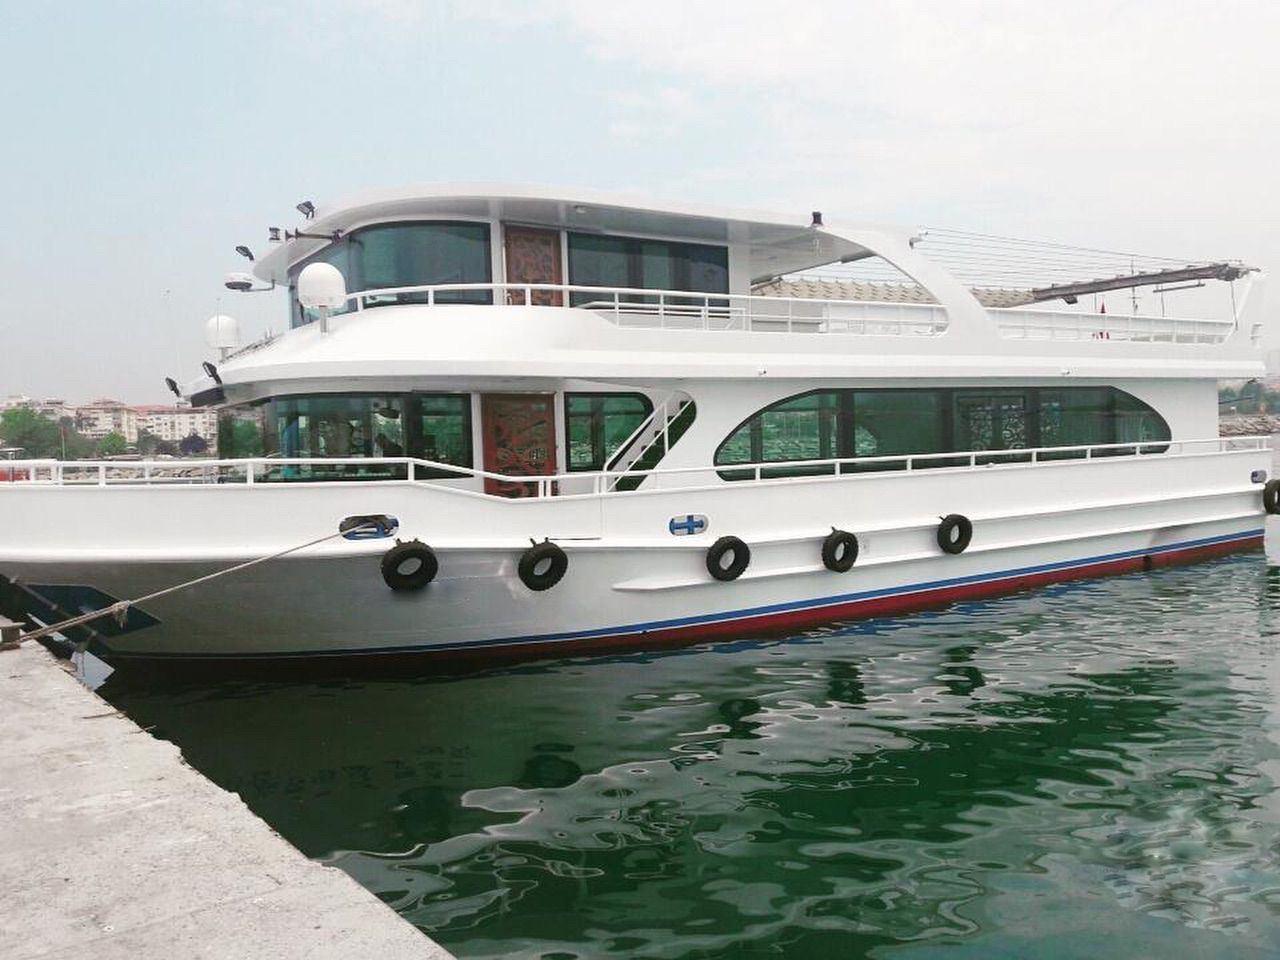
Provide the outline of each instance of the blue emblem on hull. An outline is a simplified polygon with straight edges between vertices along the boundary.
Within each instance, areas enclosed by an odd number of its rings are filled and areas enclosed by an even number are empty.
[[[691,535],[703,533],[708,529],[709,523],[707,517],[703,515],[686,515],[682,517],[674,517],[669,520],[669,532],[673,535]]]

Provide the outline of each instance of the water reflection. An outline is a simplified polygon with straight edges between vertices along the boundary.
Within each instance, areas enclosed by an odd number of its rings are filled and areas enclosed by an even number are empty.
[[[458,679],[257,686],[232,684],[159,694],[116,693],[137,721],[178,742],[193,765],[233,790],[307,854],[334,862],[462,956],[579,957],[841,956],[1273,956],[1280,951],[1280,805],[1278,798],[1280,694],[1274,643],[1280,584],[1251,556],[1207,565],[1058,588],[924,616],[810,632],[790,643],[748,642],[659,656],[569,661]]]

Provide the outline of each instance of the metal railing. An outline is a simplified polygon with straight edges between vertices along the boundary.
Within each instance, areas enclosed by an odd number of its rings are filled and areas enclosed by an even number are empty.
[[[940,336],[949,328],[948,314],[940,304],[783,297],[657,289],[533,283],[459,283],[370,289],[347,294],[357,311],[382,304],[370,302],[387,298],[414,297],[410,302],[431,306],[501,300],[508,304],[571,305],[603,315],[619,326],[646,329],[837,334],[860,336]],[[987,309],[1001,338],[1009,339],[1117,341],[1155,343],[1221,344],[1237,329],[1235,320],[1041,310],[1018,307]]]
[[[177,485],[208,484],[275,487],[289,483],[380,482],[436,486],[480,496],[503,497],[457,486],[457,481],[490,480],[526,487],[534,497],[625,495],[628,491],[614,489],[618,478],[635,476],[652,482],[644,490],[664,489],[664,480],[682,479],[681,488],[695,486],[700,477],[721,488],[726,480],[802,483],[836,477],[850,478],[886,471],[919,472],[988,470],[994,467],[1009,468],[1047,467],[1086,462],[1110,464],[1145,459],[1269,451],[1270,437],[1252,436],[1186,440],[1168,440],[996,450],[962,451],[904,455],[765,462],[572,473],[538,476],[510,475],[411,457],[377,458],[266,458],[182,461],[16,461],[9,465],[24,473],[26,478],[0,483],[0,489],[28,486],[78,486]]]
[[[1158,343],[1221,344],[1236,330],[1236,321],[1229,319],[1194,319],[1132,314],[1080,313],[1022,308],[996,308],[989,311],[994,318],[1001,336],[1007,339],[1062,340],[1109,340]]]
[[[755,332],[821,333],[898,336],[938,336],[947,329],[947,314],[940,305],[772,297],[755,295],[638,288],[619,288],[561,284],[511,283],[425,285],[371,289],[347,294],[358,310],[384,305],[368,302],[381,298],[412,296],[411,302],[429,306],[476,302],[459,298],[467,294],[486,294],[491,302],[500,293],[508,303],[527,304],[539,299],[552,306],[571,305],[606,316],[619,326],[649,329]]]

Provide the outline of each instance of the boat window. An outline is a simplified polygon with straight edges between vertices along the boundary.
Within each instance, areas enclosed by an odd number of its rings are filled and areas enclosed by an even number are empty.
[[[700,293],[729,293],[727,248],[722,246],[578,233],[568,234],[569,278],[572,285],[690,291]],[[599,299],[597,294],[579,293],[570,298],[575,306]],[[631,301],[638,302],[645,298],[636,295]]]
[[[290,269],[291,326],[300,326],[318,319],[316,312],[302,308],[297,298],[296,280],[303,267],[315,262],[328,262],[342,271],[348,292],[383,288],[447,284],[489,284],[492,279],[489,224],[469,222],[413,222],[378,225],[356,230]],[[434,298],[437,303],[492,303],[492,293],[486,290],[439,291]],[[427,302],[427,293],[377,295],[365,298],[365,307],[399,303]],[[355,308],[351,301],[347,307],[332,313],[345,313]]]
[[[566,393],[565,398],[565,419],[568,438],[568,470],[573,471],[601,471],[620,447],[651,414],[653,405],[644,394],[626,393]]]
[[[463,467],[470,467],[473,461],[472,446],[471,397],[467,394],[449,394],[427,395],[412,395],[410,402],[415,429],[410,431],[409,450],[412,456],[426,460]],[[421,468],[416,473],[417,477],[435,475]],[[443,470],[438,473],[443,476],[456,475]]]
[[[281,397],[244,406],[224,408],[219,417],[219,453],[223,458],[341,458],[352,462],[330,465],[279,465],[261,479],[374,479],[407,476],[403,465],[358,463],[363,459],[389,459],[407,456],[467,468],[472,465],[470,394],[325,394]],[[415,477],[462,476],[462,471],[417,467]]]
[[[352,248],[353,290],[444,284],[486,284],[492,282],[489,225],[481,223],[407,223],[374,226],[353,232],[348,240]],[[438,292],[434,301],[441,303],[488,303],[493,300],[490,290]],[[427,302],[427,293],[403,293],[365,298],[365,307],[395,303]]]
[[[1118,389],[1106,387],[1025,388],[987,389],[889,389],[813,391],[772,404],[742,423],[720,446],[714,459],[717,466],[751,463],[900,456],[972,451],[1025,450],[1029,448],[1162,441],[1170,439],[1169,427],[1162,417],[1142,401]],[[832,466],[793,464],[761,471],[761,476],[790,476],[833,471]],[[850,465],[843,470],[905,469],[903,462]],[[1030,454],[989,454],[980,462],[1006,462],[1030,458]],[[744,479],[754,475],[749,471],[720,471],[724,479]],[[946,458],[918,463],[917,467],[954,465],[956,461]],[[1064,451],[1045,458],[1084,457],[1084,451]]]
[[[244,459],[264,456],[265,408],[261,403],[248,406],[227,408],[220,411],[218,419],[217,452],[219,457],[225,459]]]

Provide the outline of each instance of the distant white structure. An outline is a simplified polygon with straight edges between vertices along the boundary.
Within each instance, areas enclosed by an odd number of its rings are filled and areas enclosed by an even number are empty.
[[[208,409],[185,406],[144,405],[133,408],[137,416],[138,431],[145,431],[163,441],[177,443],[192,435],[199,436],[207,442],[211,451],[216,448],[217,434],[217,413]]]
[[[86,405],[77,407],[75,411],[75,419],[78,432],[91,439],[101,439],[113,433],[119,434],[130,444],[136,443],[138,438],[138,414],[136,410],[120,401],[107,398],[101,398]]]

